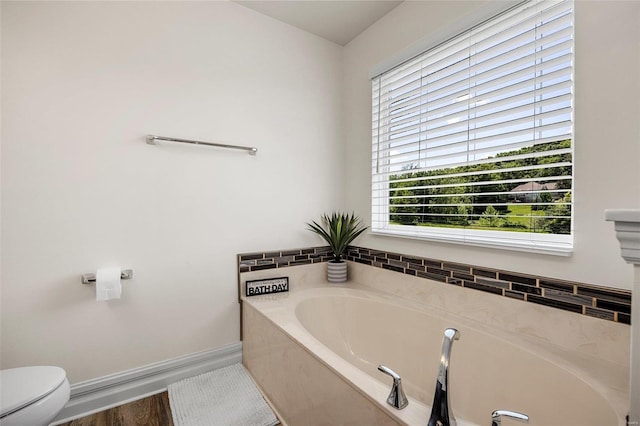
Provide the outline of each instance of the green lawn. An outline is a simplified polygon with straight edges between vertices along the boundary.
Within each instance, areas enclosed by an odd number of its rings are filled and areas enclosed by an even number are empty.
[[[516,215],[543,215],[543,211],[532,211],[531,209],[531,205],[525,204],[509,204],[508,206],[508,210],[511,214]]]
[[[462,228],[478,230],[498,230],[512,232],[531,232],[531,230],[527,228],[507,228],[505,227],[499,228],[475,225],[472,221],[469,226],[458,225],[450,224],[443,224],[423,223],[416,224],[419,226],[433,227],[450,228]],[[398,223],[392,223],[395,224],[400,224]]]
[[[540,210],[536,211],[532,211],[531,205],[525,204],[509,204],[508,207],[509,217],[509,221],[523,225],[530,229],[532,219],[528,216],[544,216],[544,211]]]
[[[515,203],[508,205],[508,218],[509,222],[519,224],[524,226],[527,228],[515,228],[507,227],[497,228],[482,226],[478,225],[474,220],[470,222],[469,226],[456,225],[452,224],[420,223],[417,226],[443,227],[446,228],[465,228],[483,230],[494,230],[499,229],[503,231],[520,232],[541,232],[541,230],[531,230],[532,220],[531,216],[544,216],[544,210],[532,211],[531,206],[532,205]]]

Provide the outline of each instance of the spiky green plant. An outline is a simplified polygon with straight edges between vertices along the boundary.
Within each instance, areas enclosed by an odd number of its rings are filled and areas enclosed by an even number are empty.
[[[320,235],[329,245],[333,253],[334,258],[333,261],[338,262],[342,260],[342,256],[348,245],[369,227],[361,225],[361,219],[353,213],[349,214],[345,213],[334,212],[330,215],[324,214],[322,217],[322,226],[315,221],[311,223],[307,223],[308,229]]]

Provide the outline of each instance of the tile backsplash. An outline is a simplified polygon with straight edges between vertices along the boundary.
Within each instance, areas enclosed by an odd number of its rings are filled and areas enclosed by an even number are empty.
[[[396,272],[494,294],[585,315],[626,324],[630,324],[631,312],[631,291],[606,287],[490,268],[475,265],[455,263],[441,260],[406,255],[354,246],[349,246],[346,255],[347,260]],[[322,262],[332,259],[330,247],[324,246],[289,250],[242,254],[238,255],[238,273]]]
[[[301,265],[328,261],[332,258],[330,246],[317,247],[289,250],[240,254],[238,256],[238,268],[239,273]]]

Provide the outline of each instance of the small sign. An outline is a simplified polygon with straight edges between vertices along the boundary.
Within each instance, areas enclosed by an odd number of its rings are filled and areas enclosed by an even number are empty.
[[[288,277],[281,277],[279,278],[274,278],[258,280],[248,281],[246,283],[246,296],[251,296],[283,292],[289,292],[289,282]]]

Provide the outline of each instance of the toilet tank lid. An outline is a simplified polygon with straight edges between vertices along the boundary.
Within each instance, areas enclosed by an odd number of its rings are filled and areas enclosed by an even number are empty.
[[[27,406],[55,391],[66,380],[66,374],[65,370],[59,367],[49,366],[33,366],[0,370],[0,417]]]

